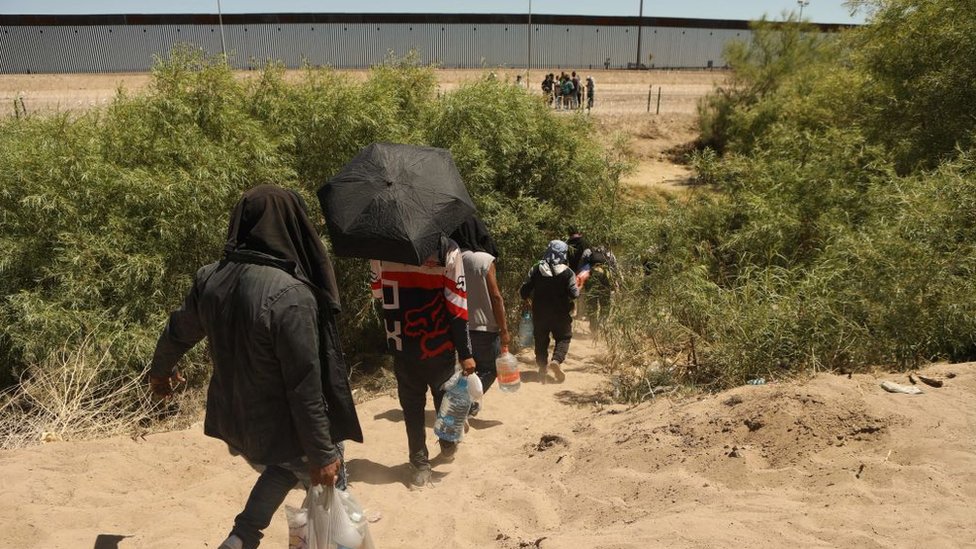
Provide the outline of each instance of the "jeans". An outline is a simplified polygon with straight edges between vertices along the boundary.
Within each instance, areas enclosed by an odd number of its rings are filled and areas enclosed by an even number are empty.
[[[555,341],[555,346],[551,359],[556,362],[562,364],[568,352],[572,335],[572,317],[568,315],[564,317],[533,316],[534,326],[535,352],[536,362],[540,367],[548,365],[548,349],[550,341],[550,333]]]
[[[426,396],[429,389],[433,397],[435,410],[439,408],[444,394],[442,386],[455,372],[455,351],[450,351],[426,360],[405,358],[400,356],[394,357],[394,370],[397,381],[397,393],[403,413],[408,442],[409,462],[418,469],[430,468],[428,452],[425,441],[425,410],[427,401]]]
[[[473,355],[476,365],[476,373],[482,383],[484,392],[486,393],[495,380],[497,376],[496,366],[495,362],[500,353],[500,338],[498,332],[474,331],[470,331],[469,334],[472,346]]]
[[[266,466],[248,462],[260,475],[251,492],[243,510],[235,519],[235,523],[231,533],[241,539],[245,549],[253,549],[258,547],[263,536],[262,531],[269,525],[274,514],[284,501],[289,491],[297,487],[300,482],[305,490],[311,485],[307,458],[303,456],[292,461]],[[340,441],[336,446],[340,462],[336,486],[344,491],[347,487],[347,479],[343,453],[343,445]],[[240,455],[231,449],[231,455]]]

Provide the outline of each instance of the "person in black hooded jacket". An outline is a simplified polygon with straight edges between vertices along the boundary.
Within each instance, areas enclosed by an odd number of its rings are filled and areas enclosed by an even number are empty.
[[[363,441],[341,352],[334,317],[340,306],[332,264],[307,214],[304,202],[296,192],[265,184],[246,191],[232,213],[223,260],[200,268],[181,308],[172,313],[155,349],[150,374],[150,384],[157,397],[168,397],[181,378],[176,366],[182,355],[206,336],[214,367],[208,390],[204,434],[223,440],[233,455],[241,454],[261,474],[221,549],[251,549],[258,546],[264,529],[288,493],[297,483],[345,486],[341,440]]]

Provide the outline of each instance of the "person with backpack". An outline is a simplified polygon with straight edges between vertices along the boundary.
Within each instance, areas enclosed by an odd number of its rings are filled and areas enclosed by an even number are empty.
[[[615,259],[610,251],[598,246],[590,252],[586,265],[582,268],[589,274],[586,278],[585,306],[591,334],[595,335],[599,333],[609,312],[612,294],[616,288],[616,284],[614,280],[615,266]]]
[[[547,106],[551,107],[553,103],[553,95],[554,75],[550,72],[544,79],[541,86],[544,98]]]
[[[561,382],[566,378],[562,366],[567,355],[572,337],[572,312],[574,301],[579,295],[575,274],[566,263],[568,247],[564,241],[552,240],[549,245],[542,259],[531,268],[520,289],[520,295],[532,312],[536,363],[539,369],[540,382],[547,383],[547,370],[552,372],[557,382]],[[554,340],[555,344],[551,359],[548,354],[550,338]]]
[[[580,273],[591,252],[589,243],[584,236],[581,230],[574,226],[568,227],[569,236],[566,241],[568,249],[567,265],[576,273]]]
[[[573,108],[573,102],[575,95],[575,88],[571,79],[564,74],[561,83],[561,92],[563,100],[563,109],[569,109]]]

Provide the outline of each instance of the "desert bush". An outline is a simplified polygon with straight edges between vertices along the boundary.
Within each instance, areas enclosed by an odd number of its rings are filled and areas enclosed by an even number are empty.
[[[822,73],[818,69],[824,63],[835,58],[839,48],[831,39],[794,19],[779,23],[763,20],[752,23],[752,38],[751,42],[733,41],[727,45],[723,54],[733,72],[727,83],[719,86],[699,103],[699,144],[722,152],[726,150],[741,151],[750,149],[754,138],[761,136],[766,128],[777,121],[783,114],[779,91],[787,85],[805,88],[813,87]]]
[[[135,97],[122,92],[106,110],[0,121],[0,205],[5,213],[0,223],[0,244],[5,258],[0,285],[0,321],[5,327],[0,347],[7,382],[19,376],[28,363],[43,363],[49,354],[70,341],[100,333],[113,339],[117,352],[100,364],[117,372],[139,370],[149,357],[164,311],[175,306],[197,266],[217,259],[226,235],[227,213],[244,189],[264,181],[288,181],[294,174],[256,120],[247,115],[244,87],[223,64],[208,62],[196,52],[177,50],[169,61],[158,66],[149,92]],[[117,360],[142,356],[142,364]]]
[[[310,69],[287,80],[280,65],[271,64],[255,75],[235,75],[223,61],[182,46],[156,65],[150,87],[140,94],[121,90],[110,106],[86,112],[0,119],[0,307],[0,375],[5,386],[19,381],[22,389],[68,377],[76,366],[92,376],[86,385],[116,384],[144,371],[168,312],[179,305],[197,267],[221,258],[229,211],[245,189],[267,181],[298,190],[305,198],[313,218],[324,228],[314,192],[361,148],[376,140],[441,146],[451,150],[481,212],[494,231],[503,253],[503,279],[508,295],[549,238],[563,235],[566,220],[588,215],[587,204],[612,175],[607,155],[588,135],[590,127],[583,117],[562,120],[522,90],[487,78],[439,95],[432,68],[420,66],[414,58],[391,59],[360,82],[330,70]],[[336,258],[344,312],[340,317],[342,340],[355,368],[367,367],[356,355],[381,351],[386,345],[368,290],[368,270],[364,260]],[[199,386],[208,376],[203,344],[185,362],[192,385]],[[39,400],[23,392],[12,401]]]
[[[908,173],[920,169],[933,169],[942,161],[955,157],[958,150],[966,151],[973,146],[976,123],[970,109],[976,100],[976,90],[972,84],[976,74],[972,61],[976,53],[976,20],[971,3],[964,0],[871,0],[862,3],[873,7],[871,24],[852,34],[851,65],[865,76],[858,92],[857,121],[873,141],[883,144],[892,152],[899,173]]]
[[[700,180],[709,184],[686,199],[652,203],[621,228],[630,240],[646,235],[632,261],[649,267],[629,270],[606,333],[616,365],[648,373],[631,377],[636,387],[651,374],[719,388],[741,383],[751,376],[775,377],[824,369],[857,370],[879,365],[908,368],[933,359],[963,360],[973,357],[973,202],[975,198],[971,118],[960,114],[971,102],[952,67],[964,60],[948,50],[944,40],[953,40],[953,52],[976,47],[976,33],[965,33],[976,21],[976,16],[958,6],[909,0],[870,3],[876,10],[869,26],[823,43],[786,40],[800,27],[758,27],[754,44],[732,48],[736,78],[703,106],[703,139],[714,138],[715,149],[704,149],[691,156]],[[958,76],[966,78],[972,67],[959,68]]]

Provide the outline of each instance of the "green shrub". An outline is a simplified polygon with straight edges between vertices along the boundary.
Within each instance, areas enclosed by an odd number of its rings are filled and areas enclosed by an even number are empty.
[[[257,75],[237,76],[221,61],[182,46],[155,67],[150,88],[138,95],[122,90],[107,108],[78,113],[0,119],[0,307],[0,378],[9,385],[31,365],[53,364],[49,357],[66,346],[93,350],[106,376],[142,371],[169,312],[179,305],[197,267],[221,258],[229,212],[244,190],[267,181],[298,190],[306,197],[313,218],[324,228],[314,192],[361,148],[375,141],[429,144],[451,149],[474,198],[503,249],[503,278],[508,295],[549,238],[562,236],[567,220],[585,216],[585,206],[613,174],[601,147],[588,138],[589,127],[583,117],[562,120],[521,89],[484,79],[438,97],[433,69],[418,65],[415,58],[393,59],[373,70],[364,82],[327,70],[307,69],[292,82],[274,63]],[[347,352],[377,352],[385,346],[368,290],[368,270],[364,260],[336,258],[344,311],[341,329]],[[206,367],[190,368],[194,383],[205,379]],[[205,364],[202,345],[189,362]]]
[[[971,86],[963,82],[972,72],[963,53],[976,47],[976,14],[953,2],[945,5],[919,0],[900,0],[892,2],[867,2],[876,8],[870,25],[830,41],[807,40],[797,26],[758,26],[753,44],[730,48],[735,77],[702,106],[702,141],[713,146],[692,155],[700,180],[710,185],[685,199],[647,205],[622,227],[624,239],[645,241],[631,250],[632,261],[649,267],[629,269],[606,333],[615,364],[623,371],[636,366],[633,385],[659,375],[718,388],[738,384],[753,376],[774,377],[824,369],[857,370],[879,365],[908,368],[933,359],[965,360],[975,356],[973,275],[976,186],[972,147]]]

